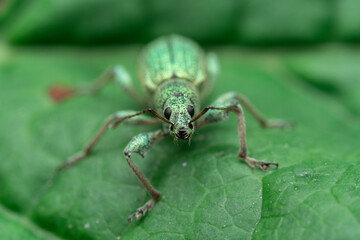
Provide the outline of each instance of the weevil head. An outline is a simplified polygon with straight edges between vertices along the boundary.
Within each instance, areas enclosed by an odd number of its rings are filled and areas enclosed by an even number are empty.
[[[193,104],[189,101],[187,101],[180,103],[177,101],[172,101],[170,98],[168,102],[164,108],[164,117],[174,124],[169,126],[170,134],[174,136],[175,138],[185,140],[189,140],[194,132],[194,127],[191,121],[194,115],[195,111]]]
[[[178,79],[164,82],[157,90],[154,96],[155,104],[157,112],[172,123],[169,126],[169,133],[175,137],[175,139],[190,140],[192,135],[194,132],[194,127],[191,121],[193,117],[198,111],[197,103],[199,102],[199,98],[197,90],[193,84],[190,81]]]

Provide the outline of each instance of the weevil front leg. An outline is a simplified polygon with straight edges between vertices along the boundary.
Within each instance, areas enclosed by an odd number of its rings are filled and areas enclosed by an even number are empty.
[[[153,143],[161,138],[167,134],[160,130],[159,131],[147,133],[143,133],[136,136],[130,141],[124,150],[124,154],[126,158],[127,162],[135,174],[144,186],[148,192],[152,197],[152,198],[141,207],[134,213],[129,216],[128,219],[129,222],[132,222],[133,218],[139,219],[146,214],[146,212],[151,210],[160,196],[160,192],[154,188],[148,179],[144,175],[136,166],[132,160],[131,157],[133,153],[136,153],[143,157],[146,151],[150,148]]]
[[[63,169],[68,169],[74,165],[74,164],[79,162],[89,155],[95,146],[99,141],[102,137],[108,128],[115,128],[120,123],[126,120],[125,124],[126,123],[130,125],[156,125],[161,123],[158,119],[149,117],[141,114],[150,111],[147,109],[139,112],[128,110],[119,111],[112,115],[107,118],[96,134],[80,153],[70,157],[63,165],[58,168],[58,172]]]
[[[263,127],[283,127],[288,123],[282,122],[273,122],[265,120],[250,104],[246,99],[241,97],[235,93],[228,93],[221,96],[209,107],[204,109],[199,115],[201,117],[204,113],[204,118],[200,121],[195,124],[199,127],[211,123],[217,122],[223,120],[228,119],[228,113],[233,112],[237,115],[238,119],[238,131],[240,142],[240,148],[238,156],[243,159],[252,167],[258,166],[266,172],[271,165],[278,167],[278,163],[271,162],[267,162],[259,161],[247,155],[246,135],[245,120],[243,110],[239,102],[243,103],[260,123]],[[195,120],[199,119],[199,117],[196,117]]]
[[[107,70],[91,84],[89,86],[85,86],[80,88],[68,88],[59,86],[55,86],[51,88],[49,92],[52,99],[58,102],[71,97],[82,95],[95,94],[99,92],[104,86],[114,80],[119,86],[135,100],[143,106],[147,106],[146,101],[141,97],[138,94],[134,89],[132,84],[132,80],[129,74],[124,67],[118,65]]]

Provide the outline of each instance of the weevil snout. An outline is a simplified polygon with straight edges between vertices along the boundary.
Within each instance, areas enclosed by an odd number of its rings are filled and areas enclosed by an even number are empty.
[[[182,127],[176,132],[176,136],[181,139],[186,140],[190,137],[190,133],[187,131],[185,127]]]
[[[176,138],[184,140],[189,140],[193,132],[193,128],[192,124],[188,124],[190,125],[187,127],[177,125],[171,126],[170,125],[170,130],[171,132]]]
[[[185,140],[190,140],[191,136],[194,131],[194,128],[191,122],[194,110],[192,106],[188,104],[178,104],[179,98],[174,99],[170,99],[167,101],[168,103],[164,110],[164,117],[169,120],[173,124],[170,124],[169,129],[170,134],[174,136],[175,138]]]

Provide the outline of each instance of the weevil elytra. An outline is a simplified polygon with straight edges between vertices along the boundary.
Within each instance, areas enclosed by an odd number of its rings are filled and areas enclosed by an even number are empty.
[[[140,111],[120,111],[108,117],[105,122],[95,136],[79,154],[71,157],[60,169],[69,168],[89,155],[92,150],[108,128],[114,128],[124,121],[137,125],[156,124],[163,125],[158,131],[139,134],[132,138],[123,151],[127,162],[135,174],[144,186],[152,198],[127,219],[131,222],[135,216],[138,219],[145,215],[147,211],[151,210],[160,196],[160,192],[154,188],[150,182],[136,166],[131,158],[132,154],[136,153],[142,156],[158,140],[168,135],[172,135],[176,139],[189,141],[195,130],[205,125],[227,119],[230,112],[236,113],[238,120],[238,131],[240,142],[240,148],[238,156],[243,159],[252,167],[258,167],[265,171],[272,165],[278,167],[278,163],[259,161],[248,156],[247,152],[244,115],[241,104],[248,110],[263,127],[278,127],[283,128],[289,125],[284,121],[267,121],[250,103],[244,96],[234,92],[223,94],[210,106],[200,109],[200,99],[208,94],[218,74],[218,65],[216,55],[211,53],[207,54],[193,41],[184,37],[176,35],[170,35],[155,40],[146,47],[140,59],[139,72],[143,87],[152,101],[146,101],[133,88],[129,74],[123,67],[117,66],[107,71],[90,86],[77,89],[71,89],[60,87],[51,88],[50,94],[54,100],[60,101],[66,98],[84,94],[96,93],[107,83],[114,80],[139,103],[148,107]],[[150,112],[152,116],[141,115]]]

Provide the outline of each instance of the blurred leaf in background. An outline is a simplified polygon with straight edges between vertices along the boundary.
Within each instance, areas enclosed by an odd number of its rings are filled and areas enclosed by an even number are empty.
[[[3,0],[1,1],[0,2],[0,27],[5,21],[9,20],[8,19],[11,15],[15,15],[15,13],[20,6],[25,0]]]
[[[318,42],[330,40],[332,29],[332,4],[327,0],[274,0],[250,0],[245,2],[243,11],[239,14],[238,29],[238,36],[240,40],[250,44],[254,44],[295,43],[305,43]]]
[[[334,24],[335,26],[335,36],[339,39],[354,42],[358,42],[360,39],[360,15],[358,10],[360,9],[360,2],[356,0],[337,0],[339,1],[334,1],[335,5],[333,7],[335,14]]]
[[[269,45],[274,44],[289,44],[314,43],[330,41],[358,41],[360,37],[360,19],[358,11],[360,4],[357,0],[265,0],[226,0],[222,1],[210,0],[188,0],[180,1],[170,0],[166,1],[156,0],[80,0],[76,1],[64,0],[40,0],[36,1],[18,0],[3,0],[0,12],[0,18],[5,26],[8,40],[14,44],[81,44],[122,43],[145,42],[164,34],[177,33],[187,36],[203,43],[239,43]]]
[[[91,43],[103,41],[107,42],[116,41],[117,43],[135,41],[143,35],[140,29],[145,28],[146,8],[142,0],[122,0],[118,1],[86,0],[70,1],[72,0],[63,0],[41,1],[30,1],[25,3],[18,9],[8,9],[13,12],[18,15],[5,24],[7,25],[7,35],[11,43],[41,43],[45,44],[56,43]]]
[[[360,66],[360,56],[357,52],[359,48],[354,46],[346,50],[336,47],[330,50],[328,49],[324,49],[314,53],[310,51],[305,51],[295,56],[289,57],[287,66],[301,79],[306,83],[315,88],[329,95],[337,98],[349,111],[355,115],[360,115]]]

